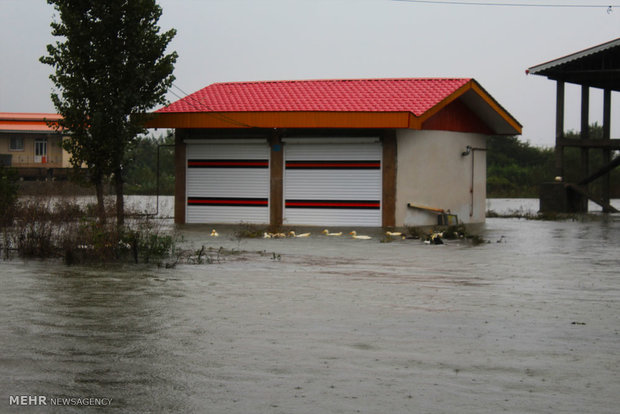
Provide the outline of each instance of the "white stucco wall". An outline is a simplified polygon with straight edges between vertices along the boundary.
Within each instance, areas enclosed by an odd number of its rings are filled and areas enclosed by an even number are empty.
[[[408,207],[408,203],[447,210],[452,214],[456,214],[460,223],[471,224],[484,222],[486,206],[486,151],[475,150],[466,156],[462,155],[468,145],[474,148],[486,148],[486,136],[481,134],[438,131],[398,130],[397,135],[396,226],[421,226],[437,224],[437,215]],[[473,194],[473,205],[472,202],[472,156],[474,157]]]

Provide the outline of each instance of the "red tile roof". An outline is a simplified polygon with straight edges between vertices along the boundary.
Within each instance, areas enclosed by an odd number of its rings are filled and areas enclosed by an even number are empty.
[[[450,96],[456,91],[468,83],[472,79],[432,78],[400,78],[396,79],[351,79],[244,82],[214,83],[156,112],[161,113],[232,112],[260,112],[264,111],[281,112],[305,111],[362,112],[411,112],[416,116],[420,116]]]

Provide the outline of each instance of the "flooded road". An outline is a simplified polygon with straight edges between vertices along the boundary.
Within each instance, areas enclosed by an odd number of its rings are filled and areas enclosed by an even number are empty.
[[[273,413],[617,413],[620,395],[620,216],[605,220],[564,222],[488,219],[483,235],[488,242],[475,247],[456,240],[440,246],[425,245],[418,240],[400,240],[389,243],[314,235],[305,239],[262,240],[236,239],[221,229],[219,238],[208,237],[211,228],[183,230],[184,245],[197,249],[201,246],[234,249],[244,253],[211,255],[213,264],[179,265],[174,269],[145,267],[87,268],[44,262],[0,262],[2,278],[0,325],[0,412],[120,412]],[[51,398],[111,398],[110,405],[99,407],[50,405]],[[46,396],[48,405],[35,407],[10,406],[10,395]]]

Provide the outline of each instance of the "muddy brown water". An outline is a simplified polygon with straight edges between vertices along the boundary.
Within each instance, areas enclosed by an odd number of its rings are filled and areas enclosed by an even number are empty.
[[[551,222],[489,218],[482,235],[489,242],[475,247],[458,240],[435,247],[416,240],[398,240],[390,243],[313,235],[309,238],[278,240],[238,240],[224,230],[218,238],[209,237],[210,228],[183,230],[184,246],[236,249],[242,254],[211,254],[213,264],[179,265],[173,269],[136,266],[97,268],[71,267],[49,262],[0,262],[2,285],[0,292],[0,412],[82,412],[311,413],[618,413],[620,397],[620,216],[602,220]],[[80,399],[95,397],[113,400],[103,407],[49,405],[57,397]],[[11,406],[11,395],[45,396],[48,405],[35,407]]]

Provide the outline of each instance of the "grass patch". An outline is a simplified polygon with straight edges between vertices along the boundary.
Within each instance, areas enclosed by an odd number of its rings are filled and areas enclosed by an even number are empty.
[[[265,228],[254,224],[242,222],[240,222],[235,231],[234,236],[236,239],[257,238],[262,238],[265,232]]]

